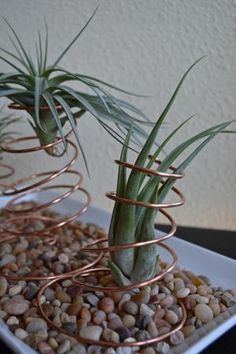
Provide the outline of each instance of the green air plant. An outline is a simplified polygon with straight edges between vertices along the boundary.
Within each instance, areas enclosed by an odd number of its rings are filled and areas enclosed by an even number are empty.
[[[66,146],[64,127],[65,123],[69,123],[77,141],[87,167],[86,158],[82,148],[80,138],[76,128],[77,121],[85,112],[89,112],[107,132],[123,144],[127,128],[128,129],[132,120],[133,122],[133,136],[137,143],[139,142],[139,136],[145,136],[145,132],[142,127],[143,123],[150,124],[144,114],[139,109],[125,101],[117,98],[107,91],[107,88],[128,94],[133,94],[103,81],[90,76],[71,72],[59,65],[62,59],[71,47],[78,39],[92,19],[96,12],[96,9],[92,15],[84,26],[52,64],[48,65],[48,31],[46,22],[45,24],[45,38],[43,39],[40,31],[38,34],[38,39],[35,46],[36,50],[36,58],[34,61],[23,45],[18,35],[12,26],[5,20],[10,30],[11,34],[9,37],[14,48],[14,52],[1,48],[2,54],[0,59],[11,67],[13,71],[5,73],[0,73],[0,97],[8,98],[14,104],[24,109],[29,113],[30,117],[29,121],[39,140],[42,146],[51,142],[59,135],[62,137],[65,148]],[[68,82],[73,82],[79,84],[88,91],[89,88],[89,93],[81,91],[71,88]],[[46,152],[56,154],[50,150]]]
[[[109,232],[109,246],[113,246],[152,240],[156,237],[154,227],[157,210],[152,208],[147,208],[127,203],[123,203],[116,200],[112,216]],[[158,247],[155,243],[141,247],[119,250],[111,253],[110,267],[117,282],[121,285],[126,285],[130,283],[137,283],[151,278],[155,275],[158,256]],[[119,165],[118,178],[116,196],[126,199],[151,203],[162,203],[175,182],[175,179],[168,178],[161,183],[161,177],[157,176],[146,176],[143,172],[133,169],[127,177],[127,166]],[[155,169],[160,172],[166,172],[173,163],[178,159],[175,173],[182,173],[185,169],[205,146],[221,132],[230,132],[225,129],[233,122],[231,120],[223,123],[213,126],[195,135],[180,143],[168,154],[165,153],[162,162]],[[150,168],[154,168],[154,162],[168,145],[169,142],[184,125],[189,122],[192,117],[190,117],[177,127],[162,141],[157,137],[160,129],[168,113],[184,80],[190,71],[200,59],[186,71],[164,110],[157,120],[151,132],[136,159],[135,164],[140,167]],[[129,142],[132,129],[131,126],[121,153],[120,160],[126,163]],[[158,141],[158,145],[151,158],[149,154],[156,140]],[[186,155],[186,150],[191,152]]]

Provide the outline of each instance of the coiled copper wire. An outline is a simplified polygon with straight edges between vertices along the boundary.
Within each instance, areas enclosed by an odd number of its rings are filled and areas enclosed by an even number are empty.
[[[105,286],[93,285],[86,282],[86,278],[93,274],[96,278],[96,274],[100,272],[111,273],[110,269],[106,267],[102,267],[96,264],[94,268],[91,267],[85,271],[80,271],[74,274],[72,278],[73,283],[81,289],[87,289],[90,291],[100,291],[106,293],[131,291],[132,289],[139,288],[155,283],[161,280],[164,276],[175,268],[177,261],[177,256],[175,252],[170,246],[165,244],[164,241],[170,238],[175,232],[177,227],[174,218],[164,209],[176,207],[182,205],[185,201],[183,194],[176,188],[172,186],[172,191],[179,196],[179,201],[175,202],[161,203],[148,203],[129,199],[119,196],[114,192],[110,192],[106,193],[107,197],[120,203],[127,203],[138,206],[157,209],[167,218],[171,225],[170,231],[154,240],[125,244],[121,245],[107,246],[108,238],[104,237],[91,243],[86,247],[81,250],[88,252],[102,253],[108,258],[107,253],[115,252],[130,248],[136,248],[153,244],[157,244],[166,251],[168,252],[172,259],[172,261],[161,271],[152,278],[141,282],[124,286]],[[132,347],[152,344],[165,339],[182,328],[186,320],[187,316],[186,310],[182,302],[179,300],[183,313],[182,319],[179,324],[175,326],[172,330],[164,334],[148,340],[132,342],[127,343],[123,342],[115,343],[111,341],[99,340],[84,338],[77,334],[72,334],[54,324],[47,316],[41,304],[41,297],[46,289],[56,282],[58,280],[54,280],[42,286],[37,298],[37,301],[41,314],[49,324],[62,333],[75,337],[79,341],[88,344],[93,344],[112,347]],[[185,175],[175,173],[176,169],[170,165],[169,169],[174,173],[167,173],[156,171],[127,163],[122,161],[116,160],[116,163],[135,170],[143,172],[148,176],[157,176],[162,178],[161,182],[164,183],[163,178],[168,179],[180,179]],[[155,162],[159,164],[162,162],[157,159]]]
[[[72,168],[78,157],[78,147],[69,138],[71,130],[65,136],[64,142],[72,151],[72,155],[67,163],[55,170],[51,171],[36,173],[17,180],[14,183],[3,185],[2,195],[7,196],[11,198],[5,207],[8,217],[0,228],[6,237],[0,240],[0,243],[16,241],[18,237],[23,236],[31,239],[35,237],[43,237],[50,246],[57,242],[57,237],[56,230],[65,226],[75,229],[80,229],[79,224],[73,222],[87,210],[91,202],[90,194],[81,186],[82,180],[82,174]],[[20,144],[29,143],[38,141],[37,137],[33,136],[28,136],[7,140],[3,145],[1,149],[7,153],[20,154],[35,153],[47,150],[53,152],[56,148],[61,146],[63,139],[58,137],[53,141],[42,146],[38,144],[28,147],[20,147]],[[69,215],[59,218],[41,215],[37,212],[43,211],[61,202],[76,193],[82,193],[85,197],[85,201],[81,208]],[[29,197],[33,197],[34,193],[40,194],[49,190],[61,190],[59,189],[67,190],[60,195],[53,198],[49,201],[45,202],[40,202],[29,207],[28,205],[19,209],[18,205]],[[72,276],[78,269],[66,273],[49,276],[10,276],[4,275],[7,279],[22,280],[42,280],[61,279],[67,276]],[[55,181],[60,175],[71,175],[76,177],[77,181],[71,184],[62,184]],[[39,230],[31,228],[29,232],[25,230],[26,223],[32,223],[43,220],[44,228]],[[24,106],[13,103],[8,108],[30,111],[34,111],[34,107],[28,106]],[[102,254],[96,255],[93,254],[91,263],[83,267],[78,270],[84,270],[93,265],[101,259]],[[39,109],[46,111],[50,108],[44,106]],[[87,233],[89,240],[94,240],[93,236]],[[59,112],[62,108],[61,106],[57,106]]]
[[[120,203],[127,203],[143,207],[158,209],[171,223],[171,229],[169,233],[154,240],[142,242],[113,246],[103,246],[107,240],[107,236],[90,243],[87,247],[82,248],[81,251],[93,253],[97,254],[93,262],[79,269],[66,273],[54,276],[36,277],[25,276],[11,278],[17,280],[48,280],[48,282],[42,286],[37,296],[37,305],[42,315],[49,325],[61,332],[76,338],[79,341],[88,344],[95,344],[113,347],[128,347],[140,346],[154,343],[163,340],[182,328],[186,320],[187,316],[184,305],[180,302],[183,312],[182,321],[169,332],[152,339],[128,343],[116,343],[109,341],[88,339],[68,332],[54,324],[47,316],[44,311],[41,304],[41,297],[46,289],[56,282],[69,278],[80,288],[87,288],[92,290],[105,292],[128,291],[134,288],[141,287],[154,283],[161,279],[169,272],[174,269],[177,262],[177,255],[171,247],[164,244],[163,241],[171,237],[176,232],[176,224],[173,218],[163,209],[175,207],[182,205],[185,200],[183,194],[173,186],[172,189],[180,198],[178,202],[156,204],[142,202],[121,197],[114,192],[110,192],[106,193],[107,197]],[[55,171],[44,172],[32,175],[16,181],[3,191],[4,196],[14,196],[7,204],[6,209],[10,216],[3,226],[3,230],[9,234],[8,241],[14,240],[22,234],[19,228],[19,222],[25,223],[27,220],[42,220],[46,222],[48,226],[43,230],[30,232],[26,237],[45,236],[49,237],[49,242],[53,242],[54,231],[59,228],[70,223],[87,210],[91,200],[88,192],[81,188],[80,185],[82,178],[79,173],[71,169],[77,158],[78,154],[77,146],[68,139],[69,133],[65,139],[67,144],[71,146],[74,152],[72,159],[63,167]],[[89,274],[102,271],[110,272],[109,268],[97,266],[98,262],[108,253],[129,248],[135,248],[149,245],[154,243],[158,244],[168,252],[172,258],[172,262],[162,271],[154,277],[145,281],[123,287],[117,286],[104,287],[94,286],[77,279],[78,276],[85,279]],[[86,195],[87,199],[85,206],[71,216],[66,217],[58,222],[49,217],[45,217],[37,214],[37,211],[47,208],[60,202],[71,195],[76,191],[80,191]],[[67,192],[56,198],[46,203],[23,209],[19,211],[16,207],[22,198],[35,192],[39,193],[53,188],[66,188]],[[24,141],[36,140],[36,137],[28,137],[11,140],[3,146],[3,150],[9,153],[22,153],[35,152],[53,148],[62,142],[61,137],[51,143],[43,146],[36,146],[29,148],[15,148],[11,145]],[[183,177],[183,174],[167,173],[156,171],[127,163],[122,161],[116,160],[117,164],[145,173],[148,176],[156,176],[162,178],[178,179]],[[49,182],[55,179],[64,173],[76,174],[79,178],[78,182],[74,185],[69,185],[61,184],[53,186],[44,186]],[[29,111],[35,109],[32,107],[24,107],[17,104],[11,104],[9,108],[16,109],[25,109]],[[11,224],[18,227],[9,229]],[[175,168],[171,166],[170,169],[175,173]],[[40,109],[49,110],[46,106]],[[29,185],[24,185],[28,182],[32,183]],[[60,105],[57,110],[61,110]],[[156,163],[161,163],[157,159]],[[40,176],[41,180],[37,181]]]

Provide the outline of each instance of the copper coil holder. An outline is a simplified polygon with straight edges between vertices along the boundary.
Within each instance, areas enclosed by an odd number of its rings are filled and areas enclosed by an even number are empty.
[[[40,312],[50,326],[56,329],[60,332],[75,338],[79,341],[88,344],[95,344],[112,347],[132,347],[152,344],[165,339],[182,328],[186,320],[187,316],[185,308],[182,302],[180,303],[183,313],[182,321],[169,332],[149,340],[125,343],[126,342],[118,343],[108,341],[88,339],[68,332],[54,324],[47,316],[44,311],[41,304],[41,297],[46,289],[56,282],[70,278],[74,284],[81,288],[87,288],[91,290],[107,292],[127,291],[154,283],[161,279],[168,273],[174,269],[177,261],[177,256],[175,252],[171,247],[164,244],[163,241],[170,238],[176,231],[176,224],[173,218],[169,215],[165,209],[179,206],[183,204],[185,199],[182,193],[176,188],[172,186],[172,190],[181,198],[177,202],[156,204],[142,202],[121,197],[114,192],[105,193],[107,197],[119,203],[126,203],[142,207],[158,209],[171,222],[171,229],[169,233],[154,240],[149,241],[112,246],[105,247],[103,242],[107,242],[107,237],[95,241],[91,243],[86,247],[82,248],[81,251],[98,253],[93,262],[86,266],[68,273],[53,276],[39,277],[28,277],[27,280],[49,280],[39,290],[36,301]],[[151,279],[124,287],[117,286],[107,287],[102,287],[90,285],[77,279],[78,276],[85,278],[91,273],[101,271],[110,272],[110,269],[97,266],[98,262],[108,253],[124,249],[140,247],[152,244],[158,244],[168,252],[172,257],[172,262],[160,273],[155,276]],[[70,131],[66,137],[66,143],[70,145],[74,150],[74,154],[71,160],[67,164],[57,171],[51,171],[33,175],[17,181],[9,186],[3,193],[5,196],[16,196],[7,204],[6,209],[10,216],[9,222],[14,223],[29,219],[39,218],[36,212],[58,203],[69,196],[76,191],[80,190],[86,194],[87,200],[85,207],[73,215],[66,218],[62,221],[44,230],[40,233],[36,232],[31,233],[30,237],[48,235],[54,230],[72,222],[80,215],[87,210],[91,200],[88,192],[80,187],[80,180],[75,186],[67,185],[68,191],[61,196],[39,206],[34,207],[30,210],[17,211],[14,206],[21,198],[32,193],[44,191],[50,188],[65,187],[65,185],[59,185],[54,187],[45,187],[45,184],[53,180],[64,173],[71,173],[71,168],[77,159],[78,153],[78,147],[68,139]],[[18,142],[36,139],[36,137],[27,137],[12,140],[3,146],[3,150],[9,153],[24,153],[40,151],[53,147],[63,141],[60,137],[51,143],[43,146],[36,146],[29,148],[14,149],[11,145]],[[168,168],[174,173],[165,173],[158,171],[145,168],[122,161],[116,160],[116,163],[128,168],[145,173],[148,176],[157,176],[162,179],[180,179],[184,175],[175,173],[175,168],[171,166]],[[34,110],[33,106],[23,106],[13,103],[8,108],[30,111]],[[15,239],[22,233],[18,230],[8,230],[14,236],[9,236],[8,241]],[[34,182],[30,185],[19,188],[19,185],[29,181]],[[26,277],[14,277],[14,280],[21,280]],[[42,106],[39,110],[48,110],[47,106]],[[33,181],[39,177],[44,177],[38,182]],[[7,232],[7,227],[6,223],[3,231]],[[56,108],[60,111],[63,107],[59,106]],[[49,222],[53,221],[49,218],[45,218]],[[159,159],[154,162],[160,164]]]
[[[91,200],[91,196],[81,185],[83,179],[81,173],[72,169],[78,157],[78,147],[69,138],[72,131],[70,131],[64,135],[66,144],[72,151],[72,157],[70,157],[68,162],[58,169],[51,171],[36,173],[17,180],[12,184],[2,185],[3,189],[2,194],[4,196],[12,197],[5,207],[9,218],[2,224],[1,229],[5,236],[0,242],[1,243],[16,241],[20,235],[30,239],[36,237],[43,237],[50,246],[57,242],[57,237],[54,231],[66,225],[71,228],[75,228],[79,229],[79,225],[71,223],[88,210]],[[62,218],[52,218],[48,216],[39,215],[37,211],[44,210],[61,202],[76,192],[82,193],[86,199],[81,208],[73,213]],[[29,147],[20,147],[18,144],[38,141],[37,137],[33,136],[28,136],[9,140],[3,144],[2,150],[8,153],[23,154],[40,152],[56,146],[62,143],[62,138],[57,138],[48,144],[42,145],[37,144]],[[42,193],[52,189],[63,189],[67,191],[47,202],[38,204],[18,210],[17,205],[27,197],[36,193]],[[71,276],[79,270],[84,270],[98,262],[101,258],[102,254],[97,255],[93,255],[94,260],[89,264],[73,271],[53,276],[4,276],[9,279],[14,280],[41,280],[62,279],[66,276]],[[64,174],[68,174],[76,176],[78,180],[73,184],[60,184],[56,182],[56,178]],[[40,230],[31,230],[27,232],[21,230],[26,224],[35,221],[43,221],[45,227]],[[35,110],[33,106],[25,106],[13,103],[8,106],[10,109],[31,111]],[[40,111],[49,111],[48,106],[41,106]],[[62,107],[58,105],[56,110],[61,111]],[[53,185],[47,185],[48,183],[54,181]],[[94,238],[87,233],[87,236]]]
[[[159,273],[151,279],[126,286],[99,286],[86,283],[86,281],[78,280],[77,277],[85,278],[92,274],[99,272],[106,272],[111,273],[110,269],[105,267],[99,267],[97,263],[94,268],[90,267],[85,271],[79,271],[72,276],[72,282],[80,288],[95,291],[101,291],[105,293],[130,291],[136,288],[141,288],[145,286],[150,285],[159,281],[168,273],[172,271],[175,267],[177,262],[177,256],[174,250],[163,242],[173,236],[177,227],[174,218],[164,209],[176,207],[182,205],[185,201],[183,194],[176,188],[172,186],[172,191],[179,196],[179,201],[175,202],[155,204],[153,203],[146,203],[121,197],[114,192],[110,192],[106,193],[107,197],[121,203],[127,203],[138,206],[157,209],[167,218],[171,225],[170,231],[154,240],[111,246],[107,246],[108,238],[104,237],[91,243],[86,247],[82,248],[83,251],[96,253],[105,255],[108,253],[115,252],[130,248],[136,248],[153,244],[157,244],[171,255],[172,259],[171,263],[168,265]],[[53,323],[46,314],[41,304],[41,297],[46,289],[59,280],[55,279],[41,287],[37,297],[37,304],[41,314],[50,326],[51,326],[60,332],[75,338],[79,341],[88,344],[93,344],[102,346],[117,347],[134,347],[153,344],[167,338],[172,334],[178,331],[183,327],[187,317],[187,313],[184,304],[179,300],[183,313],[182,320],[169,332],[151,339],[143,341],[129,342],[130,343],[122,342],[117,343],[103,340],[95,340],[81,337],[77,334],[70,333]],[[174,172],[174,173],[165,173],[144,168],[117,160],[116,163],[120,165],[143,172],[149,176],[157,176],[163,178],[179,179],[183,177],[183,174],[177,174],[174,167],[170,166],[170,170]],[[155,162],[159,164],[162,162],[157,159]]]

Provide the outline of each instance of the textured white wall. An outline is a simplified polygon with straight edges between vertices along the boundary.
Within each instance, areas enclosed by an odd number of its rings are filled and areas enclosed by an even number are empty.
[[[169,116],[167,130],[192,114],[197,113],[195,121],[179,135],[179,139],[218,122],[236,118],[236,67],[235,63],[236,49],[236,0],[103,0],[99,11],[87,30],[63,60],[64,66],[76,72],[87,73],[135,92],[152,94],[153,98],[131,100],[154,119],[164,106],[182,74],[193,61],[203,55],[207,55],[206,59],[194,69],[188,78]],[[175,212],[178,224],[225,229],[236,229],[236,190],[235,186],[236,168],[236,149],[235,136],[219,136],[196,160],[187,172],[186,178],[180,185],[187,198],[187,204]],[[33,48],[37,30],[43,27],[44,16],[48,22],[50,37],[50,58],[54,58],[83,25],[97,5],[98,0],[0,0],[0,15],[12,23],[28,48]],[[84,146],[88,156],[91,173],[91,179],[86,178],[85,185],[92,195],[94,205],[110,210],[113,204],[104,197],[104,192],[115,188],[116,168],[112,161],[119,156],[120,146],[104,133],[92,117],[87,116],[80,121],[79,128]],[[42,156],[36,161],[35,157],[25,159],[8,157],[9,161],[15,163],[21,175],[29,174],[37,168],[52,169],[51,160]],[[10,49],[6,25],[1,21],[0,26],[1,33],[0,46]],[[26,133],[30,131],[28,127],[22,125],[20,129]],[[0,72],[7,67],[1,63]],[[86,177],[84,166],[80,164],[81,169]]]

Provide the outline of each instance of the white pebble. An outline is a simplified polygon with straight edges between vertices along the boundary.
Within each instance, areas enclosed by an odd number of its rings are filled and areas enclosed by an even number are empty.
[[[13,316],[9,317],[6,323],[10,326],[11,325],[18,325],[19,323],[19,319],[17,317]]]
[[[16,337],[18,337],[20,339],[25,339],[28,335],[28,334],[24,329],[20,328],[19,328],[17,329],[16,329],[14,333]]]
[[[194,312],[196,317],[204,323],[206,323],[212,320],[213,318],[213,313],[211,309],[208,305],[204,304],[199,304],[195,306]]]
[[[176,297],[180,299],[187,297],[190,293],[190,289],[186,288],[182,288],[176,291]]]
[[[65,263],[65,264],[69,262],[69,258],[65,253],[61,253],[60,255],[59,253],[58,259],[61,263]]]

